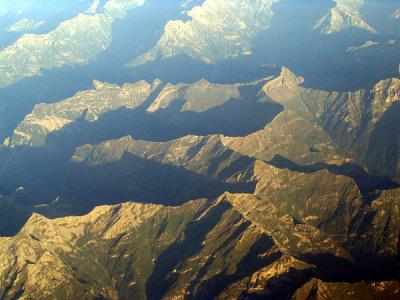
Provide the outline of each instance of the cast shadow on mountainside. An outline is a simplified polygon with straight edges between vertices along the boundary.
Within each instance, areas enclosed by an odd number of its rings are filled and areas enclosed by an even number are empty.
[[[16,83],[7,87],[0,89],[0,140],[2,141],[8,136],[10,136],[15,128],[32,109],[35,104],[42,102],[52,103],[70,96],[79,90],[86,89],[91,86],[93,80],[85,79],[77,72],[69,77],[67,73],[74,73],[72,68],[67,67],[56,71],[48,71],[44,72],[43,76],[39,76],[23,79]]]
[[[231,209],[231,205],[227,203],[222,203],[212,208],[205,218],[190,223],[185,230],[183,240],[174,244],[165,250],[156,261],[154,269],[146,285],[146,291],[148,299],[161,299],[172,286],[176,283],[178,277],[173,270],[179,268],[180,263],[189,259],[195,254],[200,252],[203,247],[203,242],[213,229],[218,230],[217,225],[221,220],[226,212]],[[263,235],[253,245],[237,265],[237,272],[232,275],[224,269],[227,267],[221,264],[221,273],[201,283],[195,294],[196,295],[189,295],[195,299],[204,299],[216,296],[231,284],[252,274],[266,265],[270,264],[280,258],[282,254],[278,251],[268,256],[264,254],[274,246],[274,243],[270,237]],[[245,222],[235,228],[229,235],[229,239],[225,241],[219,248],[212,250],[212,253],[219,251],[230,243],[235,241],[241,237],[251,224],[250,222]],[[197,277],[201,278],[206,274],[207,270],[215,261],[211,259],[201,267]],[[188,290],[193,290],[194,286],[190,286]],[[235,224],[235,219],[230,221]],[[158,289],[153,288],[158,285]]]
[[[241,192],[250,193],[254,191],[254,185],[245,183],[241,184],[228,184],[211,177],[194,173],[182,168],[145,159],[139,157],[129,153],[125,153],[121,160],[116,162],[98,166],[83,166],[73,163],[70,169],[71,175],[75,175],[75,178],[67,175],[62,182],[66,183],[68,178],[72,178],[67,185],[71,187],[69,198],[79,207],[82,200],[87,198],[89,201],[90,209],[98,205],[98,201],[104,204],[115,204],[130,200],[168,205],[180,205],[192,199],[209,198],[216,198],[225,191],[229,191],[235,193]],[[89,199],[95,199],[91,204]],[[75,182],[79,182],[78,186]],[[81,197],[81,201],[77,198]]]
[[[203,135],[220,133],[233,136],[244,135],[262,128],[276,116],[282,109],[280,105],[270,102],[260,102],[257,88],[241,87],[241,99],[231,99],[222,105],[202,112],[181,111],[183,103],[177,100],[170,107],[151,113],[147,112],[147,108],[154,100],[162,86],[160,86],[143,104],[134,110],[122,109],[108,112],[94,122],[86,121],[84,112],[81,118],[48,135],[42,147],[32,147],[18,146],[14,148],[3,148],[0,156],[3,167],[1,178],[3,184],[1,192],[7,195],[22,185],[27,191],[26,206],[48,204],[60,195],[63,200],[56,205],[42,206],[42,210],[52,211],[48,215],[59,215],[50,208],[60,206],[63,202],[73,201],[75,208],[62,207],[69,214],[81,214],[100,204],[110,204],[131,200],[169,204],[178,204],[191,199],[206,197],[214,197],[225,191],[238,192],[254,192],[254,184],[229,184],[222,182],[227,178],[253,164],[254,160],[245,157],[226,168],[215,178],[213,173],[229,154],[211,159],[208,174],[198,175],[182,168],[151,161],[126,153],[120,161],[99,166],[86,166],[77,164],[70,161],[77,147],[86,144],[94,144],[131,135],[136,139],[159,141],[166,141],[188,135]],[[114,183],[117,188],[112,188],[111,182],[121,174],[121,170],[128,171],[127,166],[131,168],[129,176]]]
[[[240,57],[223,60],[215,64],[206,64],[201,61],[192,58],[186,54],[182,53],[162,60],[157,60],[148,62],[144,65],[129,69],[135,78],[151,81],[157,78],[173,83],[178,83],[183,82],[188,83],[197,81],[203,79],[216,83],[221,83],[232,84],[240,82],[249,82],[272,76],[279,76],[280,68],[275,64],[261,64],[260,61],[254,61],[253,56],[245,57]],[[176,70],[185,70],[184,74]]]
[[[171,18],[181,17],[181,7],[172,3],[179,4],[181,0],[161,1],[147,0],[145,5],[129,11],[124,19],[116,21],[112,28],[112,43],[104,52],[86,65],[66,66],[49,70],[42,69],[40,75],[23,79],[7,87],[0,89],[0,141],[3,141],[31,110],[35,104],[43,102],[52,103],[71,96],[77,92],[91,88],[93,79],[120,84],[146,79],[152,81],[156,78],[159,71],[133,72],[124,65],[144,48],[150,48],[157,41],[164,26]],[[202,77],[193,69],[194,76],[190,77],[176,70],[182,70],[171,67],[162,71],[163,77],[168,82],[171,74],[177,74],[171,77],[183,82],[200,80]]]
[[[297,164],[294,162],[286,158],[279,155],[276,155],[269,163],[274,166],[280,168],[286,168],[292,171],[306,173],[313,173],[322,169],[326,169],[334,174],[347,176],[353,179],[357,185],[364,199],[368,202],[370,202],[379,196],[379,190],[387,190],[400,187],[400,185],[388,177],[375,176],[368,173],[358,165],[350,163],[348,163],[341,165],[332,165],[324,163],[318,163],[306,166]]]
[[[368,158],[368,164],[369,168],[381,174],[396,175],[399,177],[398,170],[399,160],[400,138],[399,127],[400,129],[400,102],[396,102],[386,111],[383,117],[379,120],[371,134],[366,155]],[[385,162],[382,164],[376,163],[378,162]]]
[[[330,91],[349,91],[368,87],[383,79],[398,76],[398,63],[399,44],[390,46],[386,44],[388,40],[392,39],[399,34],[387,33],[380,30],[380,34],[372,34],[366,31],[355,28],[347,29],[337,33],[329,34],[322,34],[317,30],[313,30],[314,25],[335,5],[334,1],[326,0],[311,0],[307,1],[287,0],[273,4],[274,16],[268,29],[259,33],[254,40],[253,53],[248,59],[256,61],[260,64],[274,64],[287,67],[307,79],[303,86],[309,88],[320,89]],[[366,7],[382,24],[382,14],[388,8],[382,9],[382,1],[367,1]],[[346,52],[349,47],[363,44],[368,40],[378,41],[379,45],[354,52]],[[393,0],[392,6],[396,6]]]
[[[255,270],[259,270],[263,267],[271,264],[282,257],[282,253],[278,252],[272,253],[269,257],[264,254],[274,246],[274,242],[271,237],[264,235],[254,243],[247,254],[240,261],[237,266],[237,272],[234,274],[229,274],[227,271],[210,278],[201,284],[198,291],[198,299],[204,299],[208,296],[217,297],[220,292],[221,292],[230,285],[253,274]],[[277,296],[282,291],[272,290],[271,288],[269,297]],[[285,291],[289,293],[289,289]],[[242,228],[243,230],[247,228]]]
[[[0,141],[11,135],[12,131],[32,109],[35,104],[44,102],[51,103],[70,97],[77,92],[91,88],[93,79],[105,82],[121,84],[143,80],[151,82],[157,78],[169,83],[190,82],[195,82],[203,78],[213,82],[229,83],[246,82],[266,77],[274,74],[279,70],[257,66],[249,67],[244,63],[234,61],[223,63],[217,66],[204,64],[184,55],[175,57],[165,62],[155,62],[136,69],[126,68],[127,63],[146,49],[151,48],[158,40],[164,26],[170,19],[183,19],[180,5],[173,5],[172,2],[178,4],[182,1],[175,0],[167,1],[158,1],[148,0],[145,5],[129,11],[124,19],[114,22],[112,30],[112,43],[106,50],[86,65],[66,66],[49,70],[42,69],[40,75],[23,79],[7,87],[0,89]]]
[[[135,139],[150,141],[166,141],[190,135],[204,136],[214,134],[221,134],[229,136],[244,136],[263,128],[277,116],[283,109],[281,105],[271,102],[259,102],[255,89],[244,87],[240,88],[242,99],[232,98],[222,105],[211,108],[203,112],[187,111],[182,111],[183,101],[175,101],[167,108],[158,110],[150,113],[146,111],[146,105],[151,104],[147,99],[145,104],[133,110],[124,108],[107,112],[94,122],[86,121],[84,117],[48,135],[46,141],[47,146],[67,143],[77,146],[89,143],[93,144],[130,135]]]
[[[98,61],[87,66],[71,67],[64,67],[60,69],[43,71],[41,76],[37,76],[23,79],[14,84],[4,88],[0,89],[0,119],[2,120],[0,126],[0,141],[11,135],[14,130],[27,114],[31,112],[35,104],[42,103],[55,103],[61,99],[65,99],[80,91],[90,89],[92,85],[93,78],[106,82],[121,84],[143,80],[150,82],[157,78],[169,83],[190,82],[195,82],[204,78],[212,82],[225,82],[229,83],[240,82],[245,82],[259,78],[263,78],[272,74],[276,74],[277,70],[272,71],[268,69],[261,68],[259,72],[259,76],[252,77],[246,76],[239,78],[231,78],[226,80],[222,80],[222,74],[226,74],[219,69],[225,68],[229,69],[228,74],[241,74],[241,67],[236,68],[207,66],[200,66],[198,62],[188,58],[182,58],[179,62],[175,61],[162,63],[166,65],[152,68],[151,72],[144,70],[136,72],[131,70],[125,74],[121,69],[111,72],[109,64],[103,65]],[[193,74],[177,75],[173,79],[170,74],[182,74],[176,71],[180,64],[186,68],[189,65],[193,66]],[[208,74],[221,74],[221,78]],[[110,76],[115,73],[119,76]]]
[[[85,214],[96,206],[106,204],[115,204],[127,201],[136,201],[148,203],[157,203],[167,205],[179,205],[193,199],[208,198],[215,198],[226,191],[250,193],[254,191],[254,183],[245,183],[229,184],[210,176],[193,173],[183,168],[142,158],[126,152],[120,160],[100,165],[87,165],[52,157],[50,152],[44,153],[38,149],[24,149],[29,150],[23,164],[10,166],[14,173],[8,172],[2,178],[15,186],[23,186],[27,194],[22,203],[36,211],[50,217],[62,216],[70,214]],[[249,159],[243,164],[250,164],[253,162]],[[60,201],[53,202],[58,196]],[[19,156],[23,155],[21,150]],[[47,164],[46,168],[42,167]]]
[[[29,218],[31,214],[30,208],[25,207],[21,202],[25,196],[20,194],[22,193],[16,192],[12,195],[6,196],[0,196],[0,236],[12,236],[18,232],[24,225]]]
[[[316,271],[317,277],[327,282],[332,282],[345,281],[349,282],[368,281],[385,281],[395,279],[393,278],[400,279],[398,271],[398,267],[400,260],[397,255],[381,256],[372,253],[370,254],[364,254],[361,256],[357,257],[357,261],[351,262],[342,258],[329,254],[311,254],[307,253],[302,258],[304,261],[315,264],[317,267]]]

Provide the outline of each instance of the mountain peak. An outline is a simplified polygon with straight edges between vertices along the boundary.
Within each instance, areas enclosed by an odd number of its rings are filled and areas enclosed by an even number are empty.
[[[281,72],[279,76],[272,80],[266,83],[266,84],[263,89],[268,95],[268,92],[272,90],[283,86],[288,87],[294,87],[298,86],[304,82],[304,78],[300,76],[298,76],[289,69],[288,68],[283,66],[281,70]]]
[[[38,226],[47,227],[45,224],[50,220],[39,213],[33,212],[29,219],[27,221],[24,226],[21,230],[22,233],[28,234],[33,232]]]
[[[280,76],[278,78],[282,79],[283,80],[287,83],[292,83],[298,85],[302,84],[304,82],[304,78],[300,76],[298,76],[289,69],[288,68],[283,66],[281,70]]]
[[[112,88],[118,88],[118,85],[99,81],[100,80],[93,80],[93,86],[96,91],[99,91],[103,89]]]
[[[359,1],[349,2],[336,0],[337,5],[333,8],[323,17],[315,24],[314,29],[319,31],[323,34],[330,34],[340,32],[346,29],[353,28],[358,28],[366,31],[370,33],[377,33],[377,31],[364,20],[362,19],[360,11],[364,4],[364,1]]]
[[[196,82],[196,85],[201,86],[206,86],[210,84],[210,82],[203,78]]]

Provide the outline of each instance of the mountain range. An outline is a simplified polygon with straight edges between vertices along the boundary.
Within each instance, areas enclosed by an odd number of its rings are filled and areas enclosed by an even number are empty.
[[[13,6],[0,2],[0,221],[0,299],[390,299],[400,299],[400,139],[399,18],[397,1],[354,0],[318,1],[279,0],[233,1],[219,0],[94,0],[57,1],[17,0]]]

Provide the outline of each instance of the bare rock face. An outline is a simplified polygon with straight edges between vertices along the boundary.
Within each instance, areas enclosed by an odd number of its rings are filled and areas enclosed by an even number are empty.
[[[250,179],[250,175],[253,169],[253,160],[246,158],[230,149],[223,146],[220,135],[204,136],[188,136],[166,142],[151,142],[139,140],[135,140],[129,136],[116,140],[109,141],[96,145],[84,145],[76,149],[71,161],[93,166],[105,165],[113,162],[117,162],[123,159],[125,155],[130,154],[150,161],[154,161],[163,164],[182,168],[194,173],[210,177],[228,183],[244,183]]]
[[[45,144],[47,135],[64,127],[76,120],[82,118],[92,122],[96,121],[102,114],[122,108],[134,109],[144,102],[149,96],[159,85],[160,81],[156,80],[152,84],[142,81],[132,84],[126,84],[121,86],[94,81],[94,89],[78,93],[74,96],[54,104],[37,104],[34,108],[31,114],[27,115],[20,125],[15,129],[11,138],[6,141],[6,145],[12,147],[24,145],[28,146],[37,147]]]
[[[167,84],[147,110],[149,112],[155,112],[169,107],[175,104],[175,102],[182,102],[181,111],[203,112],[211,108],[222,105],[228,101],[234,99],[241,99],[242,97],[240,91],[241,85],[213,84],[205,80],[201,80],[193,84],[181,84],[175,85]]]
[[[15,295],[26,298],[45,299],[49,296],[61,296],[65,299],[75,299],[80,296],[90,300],[100,297],[108,299],[130,299],[135,298],[146,299],[182,299],[188,296],[196,298],[211,295],[237,294],[246,280],[253,281],[254,288],[250,288],[244,293],[266,292],[268,284],[276,288],[289,283],[302,284],[301,274],[309,277],[313,271],[312,266],[282,254],[271,238],[259,226],[248,221],[231,203],[237,199],[246,199],[245,195],[238,197],[226,194],[213,204],[203,200],[194,201],[177,208],[149,205],[133,204],[124,204],[112,207],[106,206],[97,208],[91,213],[82,217],[70,217],[52,220],[34,214],[21,232],[14,237],[1,240],[1,274],[8,275],[0,278],[0,292],[3,299],[12,299]],[[261,278],[257,282],[251,277],[253,272],[258,272]],[[284,277],[285,272],[291,269],[292,277]],[[158,285],[158,289],[149,288],[149,284],[153,286]]]
[[[127,10],[135,8],[144,4],[144,0],[110,0],[105,4],[103,13],[95,14],[88,14],[82,13],[73,18],[60,23],[54,30],[44,34],[25,34],[14,43],[0,51],[0,87],[5,87],[18,81],[24,78],[40,75],[43,70],[48,70],[65,66],[69,66],[84,65],[91,61],[111,45],[112,36],[111,38],[112,23],[116,20],[124,17]]]
[[[363,225],[359,230],[359,235],[353,238],[351,243],[354,248],[361,248],[368,249],[369,254],[379,257],[394,257],[398,255],[400,251],[399,246],[399,235],[400,213],[399,208],[400,202],[399,189],[392,189],[394,190],[381,191],[376,199],[372,201],[371,205],[365,212],[363,218]]]
[[[332,8],[328,14],[326,15],[315,24],[314,29],[319,31],[323,34],[330,34],[340,32],[344,30],[352,28],[356,28],[364,30],[370,33],[377,33],[375,29],[362,19],[360,12],[361,8],[365,5],[365,0],[336,0],[336,7]]]
[[[277,207],[282,214],[286,214],[291,216],[296,220],[302,223],[311,225],[337,237],[338,241],[343,242],[351,235],[351,225],[359,213],[363,206],[359,189],[353,180],[347,177],[333,174],[326,170],[323,170],[309,174],[300,173],[274,167],[261,162],[256,164],[254,173],[257,181],[257,185],[255,194],[263,199],[267,199]]]
[[[281,74],[277,77],[267,82],[262,89],[262,92],[269,98],[281,104],[286,108],[295,112],[304,118],[312,122],[317,122],[319,117],[322,115],[325,103],[331,101],[339,96],[339,93],[335,92],[328,92],[320,90],[307,89],[301,86],[305,79],[295,74],[286,68],[282,66]]]
[[[156,80],[152,83],[141,81],[131,84],[118,85],[104,83],[94,80],[94,89],[79,92],[72,97],[53,104],[38,103],[14,131],[12,136],[6,139],[4,144],[11,147],[22,146],[43,146],[48,135],[66,127],[74,121],[83,119],[94,123],[104,114],[121,109],[126,109],[135,114],[140,105],[145,104],[145,110],[132,122],[138,122],[137,126],[147,127],[152,126],[156,127],[168,126],[175,127],[183,132],[190,131],[190,125],[196,131],[217,131],[229,129],[234,131],[249,130],[246,126],[264,126],[262,118],[267,119],[274,116],[282,108],[274,103],[260,103],[262,96],[258,94],[258,82],[245,84],[216,84],[203,80],[190,84],[163,85],[160,80]],[[254,112],[260,115],[261,120],[256,121],[257,125],[250,125],[246,117]],[[224,106],[227,106],[226,120],[220,119],[220,113],[224,110]],[[241,117],[240,107],[246,114]],[[239,125],[244,124],[244,129]],[[231,124],[235,121],[239,124]],[[157,131],[158,127],[152,130]],[[162,132],[162,127],[158,130]],[[162,137],[158,139],[166,139]]]
[[[396,127],[398,123],[394,116],[398,110],[400,95],[399,97],[400,81],[396,78],[382,81],[375,85],[371,91],[365,91],[361,90],[341,95],[326,108],[321,119],[323,126],[338,144],[342,146],[349,145],[354,155],[367,166],[370,171],[385,176],[398,178],[398,174],[399,170],[397,161],[400,154],[393,149],[394,144],[397,144],[398,134],[392,127]],[[334,110],[338,111],[335,115]]]
[[[380,81],[370,91],[362,90],[351,92],[329,92],[301,87],[302,78],[295,75],[286,69],[282,69],[281,75],[265,84],[263,91],[267,97],[281,104],[286,108],[293,111],[313,124],[320,126],[345,153],[356,161],[361,163],[373,173],[393,178],[398,178],[399,167],[398,162],[399,154],[397,148],[398,138],[398,131],[394,129],[398,123],[396,117],[399,107],[399,98],[400,80],[396,78]]]
[[[397,75],[399,4],[367,0],[283,1],[279,0],[0,0],[0,29],[5,34],[0,39],[0,134],[5,141],[0,146],[0,237],[0,282],[0,300],[33,299],[147,300],[260,299],[276,300],[349,299],[400,299],[400,78],[389,78]],[[117,84],[94,80],[88,90],[76,92],[94,76]],[[286,63],[304,74],[304,78],[285,67],[276,67]],[[48,15],[36,10],[49,7]],[[128,80],[136,83],[119,84]]]
[[[293,283],[300,282],[315,272],[315,266],[309,264],[289,256],[283,255],[279,260],[268,266],[259,270],[250,276],[243,279],[227,287],[216,299],[233,299],[240,298],[243,294],[248,295],[249,298],[254,297],[267,297],[276,298],[285,297],[291,290],[290,284],[286,285],[281,282]]]
[[[128,136],[118,140],[109,141],[96,145],[85,145],[78,148],[72,158],[73,162],[94,167],[122,161],[128,153],[144,159],[161,163],[166,166],[179,167],[202,176],[208,176],[221,182],[232,184],[255,184],[253,203],[242,204],[249,209],[255,205],[265,213],[270,210],[274,211],[273,217],[276,223],[281,218],[291,220],[289,224],[301,223],[296,228],[301,231],[310,231],[320,239],[331,239],[329,248],[336,249],[332,254],[349,252],[355,255],[375,255],[388,256],[397,254],[397,237],[400,223],[397,219],[399,195],[398,190],[379,191],[375,200],[368,205],[355,181],[349,177],[335,174],[325,169],[304,173],[276,167],[259,160],[248,159],[224,144],[225,137],[218,135],[204,137],[190,136],[167,142],[151,142],[135,140]],[[323,251],[311,250],[319,243],[313,242],[307,246],[290,243],[285,246],[290,255]],[[286,235],[290,233],[289,227],[279,227],[279,240],[284,240]],[[241,145],[233,138],[228,138],[233,145]],[[273,236],[274,230],[270,228],[268,232]],[[269,226],[273,223],[265,221]],[[371,225],[367,225],[371,220],[373,216]],[[342,254],[348,258],[348,254]],[[383,224],[378,226],[373,224]]]
[[[244,55],[251,55],[252,51],[251,42],[258,32],[268,27],[273,16],[272,5],[280,0],[233,1],[215,0],[207,0],[200,6],[196,6],[187,13],[191,20],[184,22],[179,20],[169,21],[166,25],[162,36],[155,47],[135,59],[129,66],[135,67],[157,59],[158,57],[164,59],[181,54],[185,54],[197,60],[203,61],[208,64],[214,64],[222,60],[233,58]]]
[[[302,165],[309,165],[322,162],[329,164],[339,164],[344,163],[347,159],[338,154],[337,146],[320,126],[312,123],[290,110],[286,110],[281,113],[270,123],[262,130],[253,133],[244,137],[222,137],[222,142],[228,147],[241,154],[265,161],[271,161],[278,155],[287,158],[296,163]]]
[[[286,300],[294,294],[295,299],[307,299],[312,290],[321,298],[325,289],[333,296],[358,295],[361,286],[371,290],[371,296],[382,291],[364,283],[336,284],[339,280],[357,281],[371,279],[363,277],[363,269],[379,275],[396,267],[400,232],[399,189],[377,189],[365,193],[356,177],[341,171],[346,165],[362,162],[369,167],[369,156],[391,146],[388,140],[375,144],[377,151],[367,152],[360,147],[381,138],[380,130],[387,131],[395,122],[399,93],[397,78],[380,82],[369,92],[363,90],[344,93],[315,90],[303,87],[304,79],[284,68],[278,77],[250,84],[214,84],[204,80],[191,84],[161,85],[160,81],[149,83],[143,81],[121,86],[94,81],[94,88],[57,103],[37,105],[18,127],[2,149],[13,153],[21,148],[27,151],[27,159],[39,157],[28,155],[48,149],[44,145],[48,136],[81,119],[88,124],[95,124],[107,113],[121,108],[136,112],[135,116],[167,116],[164,124],[187,125],[178,118],[184,114],[204,114],[217,108],[224,108],[231,102],[255,106],[264,103],[279,103],[285,109],[260,130],[241,136],[227,136],[222,134],[198,135],[192,134],[162,141],[148,141],[126,136],[97,143],[73,145],[64,161],[54,156],[55,170],[42,180],[56,197],[54,201],[33,206],[33,211],[56,215],[57,209],[78,212],[84,202],[91,208],[112,198],[114,203],[129,200],[176,205],[172,206],[132,203],[98,207],[83,217],[65,217],[52,220],[35,213],[16,236],[0,239],[0,275],[0,298],[11,299],[18,297],[44,299],[50,295],[72,299],[78,297],[92,299],[203,299],[207,297],[219,299],[266,297]],[[11,156],[6,165],[9,171],[19,164]],[[162,190],[157,200],[149,196],[152,190]],[[392,284],[376,282],[392,293]],[[40,179],[30,175],[25,181],[39,183]],[[71,187],[65,185],[67,178],[73,178],[75,184]],[[191,197],[198,189],[203,189],[201,196]],[[277,163],[277,156],[285,160],[286,165]],[[374,160],[379,167],[386,160]],[[204,196],[205,190],[216,192]],[[44,272],[50,265],[55,267],[48,272]],[[313,276],[319,280],[307,283]],[[188,201],[204,197],[211,199]]]
[[[91,59],[96,56],[109,46],[111,38],[111,19],[104,15],[85,15],[81,14],[76,17],[61,24],[53,31],[45,35],[26,34],[14,43],[0,52],[0,68],[2,75],[0,81],[0,86],[5,87],[23,78],[39,75],[42,69],[47,69],[58,68],[65,65],[71,65],[86,64]],[[88,32],[96,32],[93,38],[82,44],[82,38],[83,40]]]

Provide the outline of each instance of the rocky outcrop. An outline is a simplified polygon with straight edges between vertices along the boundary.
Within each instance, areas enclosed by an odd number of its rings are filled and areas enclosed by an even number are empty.
[[[312,274],[312,266],[282,254],[271,238],[257,225],[250,222],[231,204],[238,197],[226,194],[212,205],[203,200],[194,201],[177,208],[129,203],[111,207],[107,206],[97,208],[86,216],[50,220],[38,215],[33,215],[19,234],[12,238],[1,238],[1,265],[0,292],[3,299],[11,299],[16,296],[27,298],[44,299],[50,295],[54,297],[62,295],[64,299],[74,299],[81,296],[88,300],[100,297],[107,299],[168,299],[175,298],[179,299],[190,296],[195,298],[226,293],[237,293],[246,278],[257,271],[263,277],[258,282],[258,289],[248,289],[250,293],[268,291],[268,284],[274,287],[291,283],[297,285],[302,284],[300,273],[308,277]],[[293,274],[298,273],[298,277],[284,278],[283,274],[290,269]],[[158,289],[151,288],[158,285]]]
[[[244,137],[222,137],[222,141],[224,145],[243,155],[253,157],[259,160],[267,161],[271,161],[277,156],[281,156],[301,165],[311,165],[316,163],[337,164],[341,164],[349,160],[338,154],[338,147],[327,134],[319,125],[314,124],[290,110],[286,110],[281,113],[262,130],[253,133]]]
[[[243,98],[240,89],[242,85],[214,84],[204,80],[202,80],[192,84],[179,84],[175,85],[169,84],[166,85],[152,104],[147,109],[148,112],[155,112],[179,104],[181,105],[181,111],[203,112],[214,107],[220,106],[229,101],[234,99],[239,100]]]
[[[364,30],[370,33],[377,33],[377,31],[372,27],[364,20],[363,20],[360,12],[361,8],[365,5],[365,0],[336,0],[336,6],[329,11],[329,13],[322,18],[315,24],[314,29],[319,31],[324,34],[330,34],[340,32],[347,29],[356,28]]]
[[[110,136],[105,136],[98,140],[112,139],[123,134],[111,132],[115,122],[122,131],[124,135],[131,134],[138,135],[140,139],[155,140],[166,140],[190,134],[204,135],[216,133],[236,134],[245,134],[261,128],[281,110],[281,106],[270,101],[264,101],[263,96],[259,94],[259,82],[239,84],[216,84],[203,80],[190,84],[169,84],[163,85],[160,80],[155,80],[152,84],[142,81],[131,84],[125,84],[121,86],[94,81],[95,89],[80,92],[72,97],[53,104],[38,103],[14,131],[12,136],[4,141],[4,145],[13,147],[18,146],[42,146],[45,142],[47,136],[68,126],[74,121],[81,120],[86,120],[96,127],[96,121],[100,121],[102,115],[106,113],[112,117],[122,113],[122,117],[116,117],[115,121],[108,120],[98,132],[100,136],[104,128],[109,128]],[[220,117],[221,113],[225,113],[224,118]],[[82,144],[87,143],[83,140]]]
[[[394,78],[380,81],[370,91],[362,90],[350,92],[330,92],[305,88],[300,85],[302,78],[283,68],[281,75],[265,84],[263,91],[267,97],[283,105],[309,121],[321,127],[343,151],[347,152],[356,161],[365,166],[373,173],[392,178],[398,178],[398,159],[399,155],[397,149],[398,131],[394,130],[398,123],[396,116],[399,106],[400,79]]]
[[[287,169],[280,169],[258,161],[255,165],[254,174],[257,183],[255,195],[263,199],[267,199],[276,206],[282,215],[289,215],[299,222],[313,226],[322,230],[343,243],[350,238],[353,228],[351,228],[359,214],[364,209],[360,192],[356,184],[351,178],[331,173],[327,170],[323,170],[307,174],[307,173],[294,172]]]
[[[11,25],[8,29],[9,32],[28,32],[37,29],[42,26],[45,22],[46,21],[40,21],[32,20],[25,18],[24,18],[20,20]]]
[[[381,258],[388,257],[395,257],[399,255],[400,251],[399,245],[400,223],[400,189],[393,189],[391,190],[381,191],[375,200],[373,200],[369,208],[364,213],[362,225],[360,226],[358,236],[351,241],[352,247],[360,249],[360,248],[369,249],[365,252],[371,256],[376,256]]]
[[[223,146],[219,135],[205,137],[193,136],[189,136],[166,142],[151,142],[131,139],[133,138],[129,136],[117,140],[107,141],[97,145],[84,145],[76,149],[71,161],[94,166],[103,165],[119,161],[129,154],[151,161],[155,161],[164,165],[170,165],[185,169],[192,172],[229,183],[236,183],[245,182],[249,180],[247,173],[252,173],[253,161]]]
[[[288,216],[294,223],[299,222],[309,230],[317,230],[320,235],[331,238],[333,244],[345,248],[356,255],[367,254],[388,256],[397,254],[397,239],[400,223],[397,219],[397,206],[400,199],[398,190],[377,191],[378,195],[372,203],[367,203],[356,182],[350,177],[335,174],[325,169],[305,173],[277,167],[261,161],[244,157],[224,144],[225,137],[218,135],[204,137],[190,136],[167,142],[151,142],[135,140],[130,137],[104,142],[98,145],[85,145],[77,149],[71,160],[77,163],[94,167],[123,161],[128,154],[151,161],[155,161],[164,165],[182,168],[199,175],[206,176],[225,183],[234,184],[255,184],[254,195],[259,198],[267,201],[268,205],[261,201],[255,201],[267,211],[273,206],[273,211],[281,217]],[[227,139],[234,145],[241,145],[233,138]],[[282,240],[287,232],[279,229]],[[371,225],[367,225],[371,216],[375,218]],[[372,224],[382,224],[382,229]],[[247,203],[247,207],[252,207],[252,203]],[[384,238],[384,234],[391,236]],[[271,236],[274,230],[270,229]],[[308,250],[301,253],[312,252]]]
[[[18,127],[14,131],[12,136],[5,141],[5,145],[12,147],[25,145],[35,147],[45,145],[47,135],[61,129],[76,120],[81,118],[94,123],[102,114],[122,108],[133,109],[142,104],[162,82],[155,80],[152,84],[142,81],[132,84],[125,84],[121,86],[94,81],[94,89],[77,93],[75,96],[53,104],[37,104],[33,109],[32,113],[28,114]]]
[[[143,5],[144,0],[110,0],[105,4],[104,13],[96,14],[88,14],[80,13],[75,17],[59,24],[55,29],[48,33],[44,34],[25,34],[15,42],[6,48],[0,51],[0,87],[5,87],[24,78],[40,75],[43,70],[48,70],[65,66],[73,66],[86,64],[108,48],[112,40],[111,31],[114,20],[124,17],[127,10]]]
[[[391,114],[398,101],[398,79],[381,81],[371,91],[329,92],[306,88],[302,85],[305,80],[283,67],[281,74],[275,78],[250,84],[213,84],[203,80],[193,84],[161,85],[160,80],[150,84],[143,81],[121,86],[94,81],[94,90],[85,91],[58,103],[37,105],[14,132],[13,136],[2,150],[12,154],[5,160],[3,176],[20,183],[37,199],[47,199],[28,208],[53,217],[67,212],[82,213],[100,204],[133,200],[165,205],[131,203],[114,206],[102,206],[83,217],[67,217],[53,220],[34,214],[17,236],[1,239],[0,253],[4,258],[0,273],[9,275],[0,278],[0,298],[11,299],[17,295],[40,299],[41,295],[64,295],[68,298],[144,299],[205,298],[266,297],[286,299],[313,276],[323,281],[367,280],[360,270],[370,271],[378,277],[392,271],[399,253],[398,240],[400,229],[399,190],[372,188],[366,194],[357,177],[342,171],[347,163],[367,162],[357,147],[380,136],[378,129],[387,130],[386,126],[395,124],[396,113]],[[265,103],[279,103],[285,109],[262,129],[243,136],[207,135],[188,135],[165,141],[146,141],[127,136],[97,143],[69,146],[65,157],[54,155],[60,148],[42,148],[49,134],[62,130],[73,122],[82,119],[88,124],[95,124],[107,113],[121,108],[135,112],[134,118],[153,116],[164,118],[162,125],[176,122],[183,114],[206,114],[216,108],[224,108],[231,102],[248,106]],[[18,203],[10,198],[1,198],[2,207],[12,206],[19,217]],[[51,161],[52,169],[40,170],[43,162]],[[51,263],[58,272],[43,272]],[[82,134],[79,122],[73,134]],[[74,185],[65,185],[73,177]],[[188,201],[204,197],[210,200]],[[388,139],[380,147],[389,146]],[[278,156],[285,162],[279,165]]]
[[[268,27],[273,16],[272,5],[280,0],[235,1],[207,0],[201,6],[197,6],[190,10],[187,14],[191,19],[185,22],[180,20],[169,21],[166,25],[162,36],[155,47],[135,59],[129,66],[135,67],[157,59],[164,59],[181,54],[185,54],[195,59],[208,64],[214,64],[222,60],[230,59],[245,55],[252,55],[252,41],[256,34]]]

